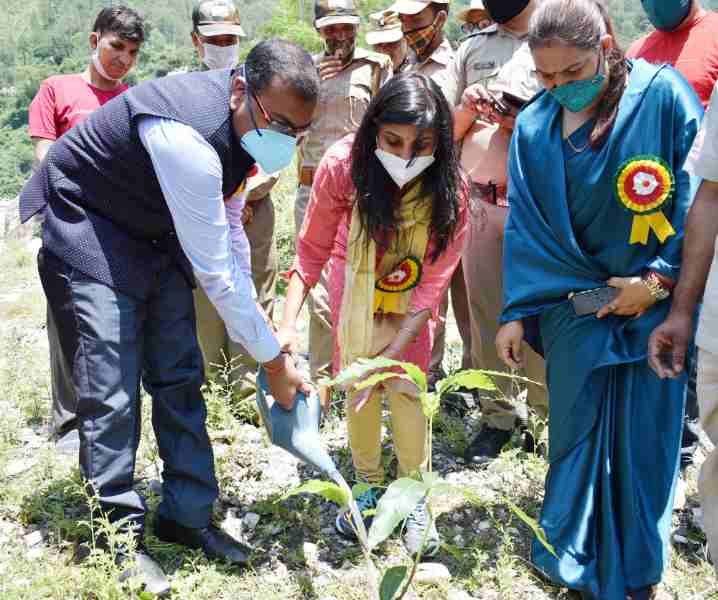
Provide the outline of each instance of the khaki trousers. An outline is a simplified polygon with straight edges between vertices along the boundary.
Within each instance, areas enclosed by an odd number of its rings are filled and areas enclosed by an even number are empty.
[[[394,449],[398,462],[398,477],[403,477],[426,469],[427,463],[426,433],[427,424],[415,386],[399,380],[375,386],[367,402],[358,413],[350,406],[351,396],[347,401],[347,422],[349,443],[351,450],[356,479],[374,483],[382,483],[385,475],[381,457],[381,434],[383,399],[386,399],[390,414]],[[371,356],[379,354],[388,346],[397,334],[402,319],[401,315],[375,315]]]
[[[718,355],[705,350],[700,349],[698,359],[697,392],[701,425],[713,444],[718,445]],[[702,506],[703,522],[709,548],[713,563],[718,573],[718,450],[713,449],[701,467],[698,483]]]
[[[470,369],[472,364],[471,357],[471,349],[472,343],[471,339],[470,316],[468,297],[462,262],[460,262],[453,274],[448,290],[442,301],[439,311],[439,320],[435,332],[429,368],[430,374],[441,373],[446,343],[446,320],[450,291],[452,308],[462,342],[462,352],[461,369]]]
[[[205,372],[209,372],[225,365],[225,361],[230,361],[233,368],[232,381],[240,393],[246,389],[250,394],[254,387],[254,381],[257,364],[241,345],[230,338],[221,317],[201,287],[197,287],[194,292],[198,339],[204,360]],[[259,303],[271,319],[273,315],[278,273],[278,260],[274,235],[275,215],[270,195],[252,203],[253,219],[245,228],[251,251],[252,275]]]
[[[309,329],[309,343],[310,373],[313,381],[317,381],[323,377],[331,377],[331,369],[334,346],[327,280],[327,269],[325,268],[318,283],[313,287],[307,300],[307,304],[310,318]],[[300,185],[297,190],[295,201],[295,226],[297,237],[300,232],[311,193],[311,187]]]
[[[508,209],[478,200],[486,216],[473,215],[470,230],[462,261],[468,294],[471,326],[471,355],[474,368],[507,372],[507,368],[497,355],[495,343],[503,301],[502,280],[502,263],[503,235]],[[498,377],[494,380],[505,399],[488,397],[482,393],[480,402],[483,420],[489,427],[502,430],[514,429],[519,413],[517,406],[508,399],[516,400],[517,386],[509,379]],[[526,367],[523,375],[544,385],[528,385],[528,404],[545,420],[548,415],[548,396],[545,384],[545,367],[543,359],[524,343],[523,352]]]

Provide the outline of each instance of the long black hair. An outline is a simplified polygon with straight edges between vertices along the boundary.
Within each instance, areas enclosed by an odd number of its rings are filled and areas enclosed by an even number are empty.
[[[387,234],[397,229],[396,201],[399,197],[399,188],[390,177],[375,154],[379,129],[382,124],[415,125],[419,131],[431,130],[435,133],[434,163],[422,173],[422,192],[432,200],[430,232],[435,238],[435,250],[430,257],[433,263],[446,248],[454,233],[458,221],[461,180],[458,156],[453,140],[453,122],[451,110],[441,90],[430,78],[418,73],[411,72],[396,75],[385,84],[371,102],[356,133],[352,151],[352,179],[357,192],[356,199],[362,226],[376,243],[383,244]]]

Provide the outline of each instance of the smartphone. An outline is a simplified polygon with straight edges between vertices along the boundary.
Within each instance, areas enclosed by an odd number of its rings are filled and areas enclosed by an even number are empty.
[[[583,316],[596,313],[605,305],[617,297],[620,291],[618,288],[610,287],[607,286],[584,291],[572,294],[569,298],[573,306],[576,316]]]

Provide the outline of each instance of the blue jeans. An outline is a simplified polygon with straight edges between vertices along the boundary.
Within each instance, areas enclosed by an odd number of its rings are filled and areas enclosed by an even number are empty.
[[[72,367],[72,379],[77,399],[77,414],[80,436],[80,471],[99,497],[101,505],[112,521],[124,519],[142,528],[146,509],[143,500],[134,489],[134,466],[140,435],[140,380],[152,398],[152,423],[163,463],[163,499],[159,509],[160,514],[187,527],[203,527],[209,524],[213,502],[218,495],[211,444],[206,429],[206,409],[200,389],[203,379],[202,359],[197,340],[191,287],[169,256],[159,255],[153,290],[145,301],[124,294],[79,272],[43,248],[38,255],[39,273],[57,329],[61,352]]]

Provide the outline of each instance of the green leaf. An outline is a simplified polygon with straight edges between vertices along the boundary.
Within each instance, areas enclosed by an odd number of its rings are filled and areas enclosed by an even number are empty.
[[[420,395],[420,400],[424,416],[428,419],[433,418],[439,410],[440,404],[440,395],[436,392],[425,392]]]
[[[434,472],[424,472],[421,476],[423,481],[429,490],[433,490],[434,487],[439,479],[439,474]]]
[[[426,376],[421,369],[412,363],[398,361],[382,357],[377,357],[372,359],[364,358],[359,359],[343,370],[333,379],[329,380],[328,384],[340,386],[347,386],[352,384],[359,379],[371,374],[374,371],[382,369],[399,368],[409,375],[414,383],[419,387],[420,391],[426,391],[427,387]]]
[[[381,371],[364,378],[354,385],[354,389],[358,391],[371,387],[385,380],[396,378],[404,379],[414,384],[413,380],[409,375],[390,371]]]
[[[356,484],[352,488],[352,496],[355,500],[360,496],[367,491],[371,489],[375,486],[365,482],[361,482]]]
[[[140,592],[138,596],[139,600],[153,600],[157,597],[154,593],[144,590]]]
[[[529,527],[542,545],[557,559],[560,559],[553,546],[550,544],[544,531],[537,521],[529,516],[521,509],[508,500],[505,500],[511,511]]]
[[[438,382],[436,388],[439,396],[456,389],[463,388],[471,390],[478,389],[489,391],[493,391],[497,389],[491,377],[485,371],[473,370],[464,370],[457,373]]]
[[[334,503],[341,507],[346,507],[349,503],[349,495],[346,491],[336,484],[319,480],[311,480],[291,490],[279,499],[284,500],[289,497],[303,493],[317,494]]]
[[[390,536],[398,524],[404,520],[413,510],[421,499],[426,495],[428,488],[424,482],[402,477],[390,484],[378,504],[375,516],[370,529],[368,540],[370,549],[375,547]]]
[[[407,566],[395,566],[386,570],[382,579],[379,592],[380,600],[393,600],[399,590],[401,585],[407,574]]]

